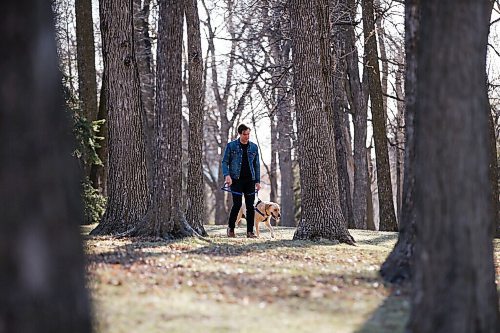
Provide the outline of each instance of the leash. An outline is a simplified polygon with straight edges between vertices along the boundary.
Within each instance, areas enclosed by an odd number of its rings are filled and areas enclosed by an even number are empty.
[[[245,193],[240,192],[232,191],[229,185],[228,186],[226,182],[222,188],[221,186],[221,190],[237,195],[243,196],[244,194]],[[247,195],[251,195],[258,194],[258,193],[257,189],[255,192],[247,193],[246,194]]]
[[[261,212],[257,207],[257,205],[261,202],[262,202],[258,197],[258,192],[256,189],[256,191],[251,193],[247,193],[247,195],[252,195],[256,194],[257,196],[257,201],[254,205],[254,210],[264,217],[267,217],[267,215]],[[226,182],[222,188],[221,186],[221,190],[237,195],[243,196],[243,193],[241,192],[232,191],[230,188],[230,187]]]

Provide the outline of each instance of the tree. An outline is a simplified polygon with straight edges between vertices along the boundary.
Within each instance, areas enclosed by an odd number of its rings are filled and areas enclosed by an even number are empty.
[[[189,166],[187,182],[187,195],[188,199],[187,216],[187,221],[198,234],[206,235],[203,225],[205,221],[205,208],[202,149],[203,150],[203,112],[204,93],[203,86],[203,67],[200,28],[200,24],[198,12],[197,0],[186,0],[185,5],[185,14],[187,26],[188,42],[188,56],[189,84],[188,100],[189,106]]]
[[[284,226],[296,226],[294,214],[293,171],[292,165],[293,131],[293,122],[291,113],[290,78],[289,68],[291,60],[290,58],[291,42],[289,37],[290,27],[288,5],[283,0],[271,1],[273,2],[265,1],[263,7],[264,27],[267,31],[270,49],[272,83],[274,91],[273,98],[273,104],[276,116],[276,130],[278,134],[277,147],[280,175],[281,179],[280,194],[281,216],[280,223]]]
[[[500,204],[498,203],[499,193],[498,181],[499,177],[499,170],[497,156],[496,138],[494,124],[493,115],[489,115],[489,126],[490,148],[490,182],[492,189],[492,198],[493,208],[496,215],[496,222],[493,226],[493,232],[496,238],[500,238]]]
[[[98,112],[97,105],[97,86],[96,81],[95,52],[92,13],[92,5],[91,0],[75,0],[76,26],[77,48],[78,81],[79,85],[79,97],[83,113],[88,121],[93,121],[97,119]],[[85,172],[85,176],[90,176],[90,164],[86,164]]]
[[[353,216],[355,228],[366,229],[367,225],[367,204],[371,203],[371,190],[369,185],[369,181],[367,157],[366,147],[367,129],[367,104],[368,94],[365,87],[367,81],[366,77],[367,70],[364,71],[362,81],[359,73],[358,58],[359,60],[356,44],[356,37],[354,28],[356,12],[356,4],[354,0],[346,0],[342,4],[347,13],[345,17],[345,24],[347,24],[346,39],[346,56],[348,79],[347,85],[348,89],[347,95],[353,115],[354,135],[354,180],[353,203]],[[370,194],[370,202],[368,200],[368,194]]]
[[[134,32],[134,47],[141,89],[141,98],[143,115],[142,118],[144,135],[146,142],[146,147],[153,147],[154,143],[154,121],[155,117],[154,112],[154,101],[155,77],[153,69],[152,39],[149,34],[149,22],[150,6],[151,0],[133,0]],[[148,186],[150,189],[153,185],[153,177],[154,173],[152,169],[154,163],[152,153],[152,148],[146,148],[146,164],[148,168],[147,172],[148,178]]]
[[[491,197],[491,188],[489,180],[489,151],[488,124],[489,108],[485,77],[488,30],[492,1],[422,1],[421,6],[420,45],[424,45],[417,54],[417,93],[415,115],[415,188],[416,216],[418,232],[415,247],[415,267],[409,325],[410,332],[500,332],[498,297],[496,290],[491,227],[495,218]]]
[[[85,286],[83,253],[78,225],[84,221],[80,193],[78,167],[71,155],[74,148],[70,135],[69,115],[64,112],[61,81],[57,61],[54,26],[49,2],[23,0],[4,4],[3,13],[8,19],[0,26],[0,35],[4,49],[0,61],[0,106],[0,159],[0,198],[2,214],[0,240],[0,331],[8,332],[91,332],[90,303]]]
[[[107,196],[108,159],[108,110],[106,100],[106,88],[107,80],[103,72],[101,88],[99,98],[98,119],[104,119],[105,121],[99,128],[98,137],[103,138],[99,143],[99,147],[97,147],[96,152],[103,165],[92,164],[91,173],[92,186],[96,189],[100,189],[101,193],[105,196]]]
[[[412,275],[413,258],[415,237],[415,200],[414,196],[415,182],[415,174],[414,170],[415,158],[415,124],[414,120],[416,111],[417,89],[417,71],[418,67],[417,54],[419,50],[420,8],[420,0],[410,0],[405,3],[405,49],[406,59],[405,82],[405,138],[404,161],[403,195],[400,218],[400,230],[397,243],[394,248],[381,267],[381,275],[386,281],[394,283],[400,283],[409,281]]]
[[[131,1],[120,0],[116,1],[100,0],[99,4],[103,50],[106,103],[108,110],[109,156],[108,193],[108,204],[101,223],[90,233],[94,235],[124,233],[134,229],[137,224],[144,216],[148,205],[149,197],[145,151],[145,141],[142,118],[143,114],[141,101],[139,77],[135,55],[133,39],[133,10]]]
[[[239,102],[233,103],[240,106],[232,109],[230,105],[231,89],[233,87],[236,61],[236,48],[239,41],[247,27],[247,24],[243,24],[238,34],[235,29],[234,18],[234,0],[226,0],[227,8],[227,27],[231,44],[231,48],[229,52],[227,67],[225,73],[226,75],[223,89],[220,81],[219,67],[217,66],[215,41],[216,35],[216,28],[212,26],[211,14],[204,0],[201,1],[207,15],[206,24],[208,31],[208,51],[210,55],[210,60],[209,65],[212,84],[212,90],[216,105],[216,119],[207,123],[207,125],[212,124],[217,128],[209,129],[215,133],[218,146],[218,150],[223,152],[226,144],[232,136],[230,133],[236,122],[240,116],[244,105],[244,101],[250,90],[246,89],[247,93],[241,96]],[[215,224],[227,224],[229,214],[226,203],[230,201],[230,196],[226,195],[226,192],[220,191],[221,182],[223,182],[222,167],[222,158],[218,153],[216,162],[217,166],[217,173],[216,175],[209,171],[209,175],[206,179],[216,198],[215,207]],[[207,164],[206,169],[211,170],[212,166]],[[228,112],[232,110],[232,115]]]
[[[333,50],[333,54],[332,71],[334,71],[334,103],[333,107],[334,125],[334,132],[337,162],[340,200],[343,214],[349,228],[355,228],[353,213],[351,193],[351,183],[349,177],[347,162],[348,158],[351,154],[351,148],[348,142],[345,123],[346,103],[346,93],[344,88],[347,77],[346,51],[347,49],[347,35],[349,11],[345,5],[344,1],[330,0],[331,6],[331,26]]]
[[[333,131],[333,83],[330,70],[331,62],[329,47],[330,36],[328,4],[326,0],[307,1],[303,0],[293,0],[290,5],[291,17],[291,33],[293,45],[294,84],[296,103],[298,139],[298,159],[300,167],[302,214],[293,239],[317,239],[321,237],[346,243],[353,244],[354,240],[348,232],[340,204],[336,163],[335,143],[330,136]]]
[[[145,217],[131,235],[140,236],[154,236],[168,239],[194,235],[194,231],[187,223],[182,205],[182,140],[179,140],[179,135],[182,131],[182,49],[184,6],[184,0],[160,2],[159,9],[158,36],[160,36],[157,49],[157,76],[155,114],[155,146],[151,147],[154,158],[154,178],[152,192],[152,200]],[[195,88],[190,92],[195,94]],[[198,72],[192,73],[199,76]],[[197,178],[200,175],[192,175]],[[200,216],[194,216],[195,220]],[[195,118],[199,116],[195,113]],[[201,135],[201,131],[196,134]],[[180,47],[171,47],[175,45]]]
[[[386,115],[384,111],[383,96],[380,79],[380,72],[378,60],[377,42],[375,33],[374,10],[373,0],[363,0],[363,27],[365,42],[366,68],[368,72],[368,76],[372,117],[376,156],[376,165],[379,200],[379,213],[380,219],[379,230],[394,231],[398,230],[394,208],[392,190],[386,132]]]

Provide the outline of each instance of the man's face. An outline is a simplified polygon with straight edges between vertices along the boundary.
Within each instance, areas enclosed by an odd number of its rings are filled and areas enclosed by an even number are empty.
[[[250,130],[247,130],[243,131],[240,135],[240,139],[241,143],[246,144],[248,143],[250,135]]]

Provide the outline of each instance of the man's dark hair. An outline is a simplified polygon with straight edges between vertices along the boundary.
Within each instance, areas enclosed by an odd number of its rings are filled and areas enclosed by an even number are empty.
[[[243,131],[250,130],[250,128],[244,124],[240,124],[237,129],[238,133],[238,134],[242,134]]]

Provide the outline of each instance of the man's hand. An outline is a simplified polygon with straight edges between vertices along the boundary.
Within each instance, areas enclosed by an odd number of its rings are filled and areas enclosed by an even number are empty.
[[[260,183],[256,183],[255,186],[255,187],[258,192],[261,188],[261,187]]]
[[[232,184],[232,180],[230,176],[228,174],[225,178],[225,183],[229,186],[233,185]]]

